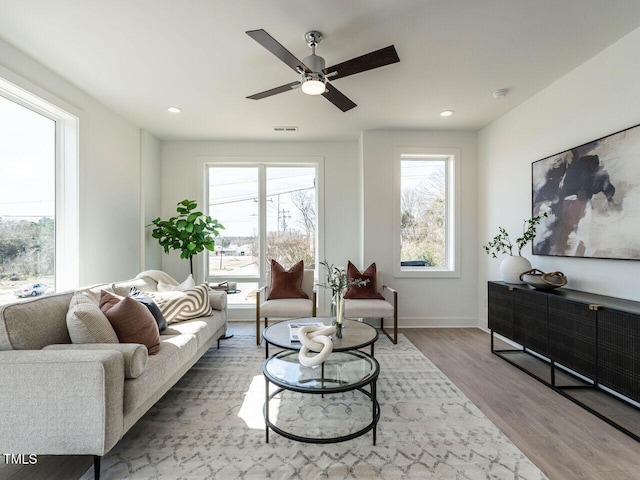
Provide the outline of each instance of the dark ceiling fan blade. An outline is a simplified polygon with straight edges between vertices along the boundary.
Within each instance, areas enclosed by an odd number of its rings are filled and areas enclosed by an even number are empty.
[[[395,63],[400,61],[394,46],[392,45],[382,49],[372,52],[324,69],[323,72],[326,75],[337,71],[336,75],[331,76],[331,81],[351,75]]]
[[[343,112],[345,112],[357,106],[356,104],[343,94],[331,84],[327,83],[326,86],[326,91],[322,95],[337,107]]]
[[[301,85],[299,81],[297,81],[288,84],[273,88],[269,90],[265,91],[247,97],[245,98],[257,100],[268,97],[274,95],[292,90],[300,86]]]
[[[309,73],[310,71],[308,67],[272,37],[263,29],[259,29],[245,32],[251,37],[299,74],[300,73],[299,69],[305,72]]]

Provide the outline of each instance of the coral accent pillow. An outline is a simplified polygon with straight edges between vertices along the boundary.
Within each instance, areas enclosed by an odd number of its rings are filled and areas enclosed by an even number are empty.
[[[268,300],[291,298],[300,298],[309,299],[308,295],[302,290],[302,285],[304,270],[304,265],[302,260],[297,263],[288,270],[287,270],[276,261],[272,259],[271,262],[271,283],[270,283]]]
[[[347,274],[349,281],[361,279],[362,280],[368,280],[367,285],[357,286],[350,286],[347,291],[344,297],[346,299],[376,299],[385,300],[378,290],[377,279],[377,271],[375,262],[372,263],[362,274],[349,260],[347,270]]]
[[[121,297],[103,290],[100,297],[100,309],[108,319],[116,333],[120,343],[136,343],[146,345],[149,355],[158,353],[160,345],[160,337],[157,324],[153,316],[147,307],[130,297]]]

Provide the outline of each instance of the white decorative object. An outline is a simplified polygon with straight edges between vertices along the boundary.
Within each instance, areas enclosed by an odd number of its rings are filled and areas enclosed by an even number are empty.
[[[322,328],[313,326],[303,326],[299,331],[299,339],[302,345],[299,355],[299,361],[304,366],[313,366],[318,365],[325,361],[331,353],[333,348],[332,340],[329,336],[335,333],[336,329],[333,325]],[[308,355],[310,351],[318,352],[318,354],[312,357]]]
[[[511,255],[504,258],[500,265],[500,271],[502,280],[507,283],[516,284],[525,284],[525,282],[520,279],[520,275],[524,272],[531,270],[531,263],[525,258],[518,255]]]

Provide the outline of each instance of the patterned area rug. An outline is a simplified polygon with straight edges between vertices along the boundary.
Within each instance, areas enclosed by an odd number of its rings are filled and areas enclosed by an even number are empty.
[[[377,398],[382,408],[375,447],[370,433],[343,443],[322,445],[294,442],[271,431],[266,444],[262,410],[264,399],[264,381],[261,368],[264,360],[264,348],[255,346],[254,336],[236,336],[222,343],[219,350],[214,347],[139,421],[102,461],[102,479],[304,479],[542,479],[546,478],[505,435],[402,335],[395,346],[383,335],[376,344],[375,355],[381,366]],[[285,392],[271,402],[271,418],[282,428],[312,435],[342,435],[366,425],[371,420],[371,404],[367,397],[358,392],[324,396]],[[82,480],[93,478],[93,470],[88,470]]]

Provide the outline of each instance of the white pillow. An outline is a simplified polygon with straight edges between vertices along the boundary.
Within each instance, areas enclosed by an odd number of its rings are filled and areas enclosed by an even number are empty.
[[[71,341],[75,344],[104,343],[119,343],[118,338],[111,324],[98,305],[95,304],[90,297],[82,293],[78,292],[72,297],[66,317],[66,323]]]
[[[163,282],[162,280],[158,281],[157,290],[159,292],[181,291],[185,291],[192,288],[196,287],[194,278],[192,274],[189,275],[181,284],[177,285],[172,285],[168,283]]]
[[[184,291],[154,292],[146,292],[158,306],[168,324],[212,315],[212,310],[209,299],[209,289],[207,284],[201,285]]]

